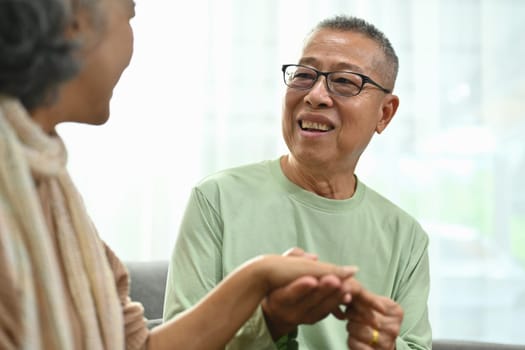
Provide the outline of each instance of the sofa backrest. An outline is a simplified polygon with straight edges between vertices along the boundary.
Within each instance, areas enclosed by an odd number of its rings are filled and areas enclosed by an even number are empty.
[[[525,350],[525,345],[511,345],[495,343],[481,342],[471,341],[449,340],[439,339],[433,341],[433,350]]]
[[[130,276],[130,295],[131,299],[142,303],[145,310],[145,317],[149,320],[157,320],[162,318],[166,281],[169,261],[152,261],[150,262],[126,262],[125,265],[127,266]]]

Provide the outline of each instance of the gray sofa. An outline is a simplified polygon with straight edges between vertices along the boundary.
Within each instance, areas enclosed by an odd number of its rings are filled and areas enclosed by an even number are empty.
[[[131,281],[130,290],[131,298],[142,303],[145,309],[145,315],[148,320],[148,326],[151,328],[161,323],[163,303],[165,291],[166,278],[168,267],[168,261],[154,261],[150,262],[126,262],[129,271]],[[449,340],[440,339],[433,342],[433,350],[525,350],[525,345],[511,345],[481,342]]]

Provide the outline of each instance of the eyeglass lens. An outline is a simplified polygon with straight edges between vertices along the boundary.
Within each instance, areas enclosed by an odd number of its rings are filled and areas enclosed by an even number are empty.
[[[328,90],[336,94],[344,96],[353,96],[359,93],[363,84],[363,80],[359,75],[348,72],[332,72],[327,74],[327,80]],[[287,67],[285,71],[285,82],[289,87],[306,90],[313,87],[321,74],[314,70],[307,67],[299,66],[292,66]]]

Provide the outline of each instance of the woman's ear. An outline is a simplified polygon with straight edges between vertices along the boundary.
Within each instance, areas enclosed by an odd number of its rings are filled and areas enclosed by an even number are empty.
[[[73,14],[68,24],[65,29],[65,37],[71,40],[74,40],[79,37],[80,27],[78,16],[77,14]]]
[[[376,132],[379,134],[386,128],[394,116],[396,112],[399,105],[399,99],[396,95],[388,94],[383,100],[381,108],[381,117],[376,126]]]
[[[78,41],[85,40],[88,35],[90,27],[89,16],[86,10],[76,10],[72,15],[69,23],[66,27],[65,34],[66,38],[71,40]]]

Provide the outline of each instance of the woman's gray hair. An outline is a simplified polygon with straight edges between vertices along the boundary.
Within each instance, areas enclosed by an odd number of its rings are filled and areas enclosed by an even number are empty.
[[[339,15],[325,19],[318,23],[316,27],[311,31],[314,32],[323,29],[328,29],[353,32],[362,34],[376,42],[381,49],[385,57],[385,62],[381,62],[383,66],[378,68],[385,76],[386,84],[390,85],[390,89],[394,87],[399,67],[399,61],[395,51],[392,46],[388,38],[378,29],[373,25],[363,19],[351,16],[343,15]]]
[[[0,0],[0,94],[8,95],[18,98],[27,109],[31,110],[45,104],[53,101],[58,85],[71,78],[78,72],[80,63],[73,53],[80,43],[65,38],[65,30],[73,19],[72,13],[80,7],[86,7],[91,11],[99,0]]]

